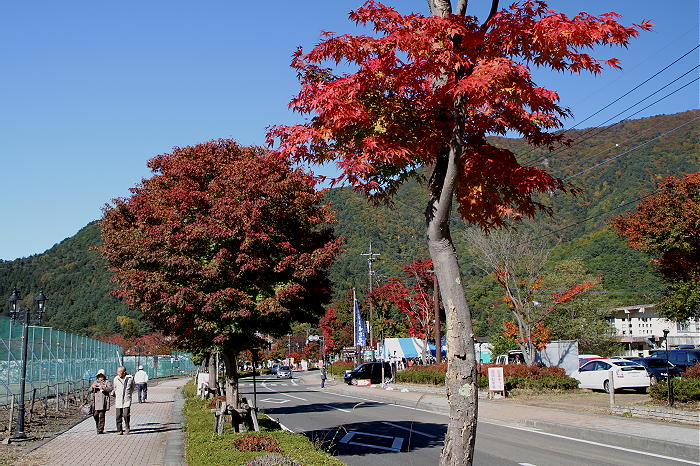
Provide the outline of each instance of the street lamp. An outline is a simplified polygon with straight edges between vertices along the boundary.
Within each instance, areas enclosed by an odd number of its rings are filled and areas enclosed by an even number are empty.
[[[24,312],[24,321],[22,341],[22,367],[20,389],[20,398],[18,410],[16,431],[12,438],[15,439],[27,439],[24,422],[25,418],[25,400],[26,382],[28,343],[28,329],[34,316],[36,322],[41,323],[47,299],[41,290],[34,299],[36,306],[35,310],[28,308],[22,309],[19,303],[19,291],[14,287],[12,294],[8,300],[10,304],[10,316],[13,321],[19,320]]]
[[[668,391],[667,392],[668,402],[670,407],[673,407],[674,399],[672,383],[670,370],[669,357],[670,357],[669,350],[668,335],[671,331],[667,329],[663,329],[666,351],[666,378]]]

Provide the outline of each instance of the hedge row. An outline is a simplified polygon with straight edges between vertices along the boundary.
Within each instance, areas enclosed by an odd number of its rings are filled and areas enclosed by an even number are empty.
[[[578,381],[565,375],[564,369],[557,367],[547,367],[516,365],[495,366],[491,364],[487,365],[480,365],[478,369],[478,386],[483,389],[488,388],[488,379],[487,375],[489,367],[504,367],[504,383],[507,392],[516,389],[553,390],[564,390],[577,389]],[[414,366],[396,374],[396,382],[432,385],[444,385],[446,369],[446,364],[425,366]]]
[[[354,368],[354,365],[352,361],[337,361],[331,365],[327,366],[327,373],[328,373],[334,376],[342,376],[345,374],[346,370],[350,370]]]
[[[672,386],[675,400],[679,402],[685,403],[689,402],[700,401],[700,378],[692,377],[694,378],[682,377],[680,378],[672,378]],[[649,387],[649,394],[652,399],[663,401],[667,399],[668,393],[668,385],[666,381],[661,381]]]

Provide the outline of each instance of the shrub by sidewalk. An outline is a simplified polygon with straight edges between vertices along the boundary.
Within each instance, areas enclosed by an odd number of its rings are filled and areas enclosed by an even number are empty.
[[[282,430],[278,424],[261,415],[259,417],[261,432],[254,432],[237,434],[232,432],[230,424],[226,426],[223,435],[215,435],[213,431],[214,415],[210,411],[207,400],[200,400],[196,395],[193,382],[189,382],[183,389],[183,394],[186,398],[184,411],[186,438],[186,461],[189,466],[206,466],[223,464],[230,465],[245,465],[260,456],[269,455],[271,451],[275,451],[292,460],[285,464],[296,464],[327,466],[342,466],[343,463],[318,448],[305,436]],[[259,462],[253,464],[268,464],[262,457]]]
[[[675,400],[681,403],[690,403],[700,401],[700,378],[694,377],[685,377],[677,378],[672,378],[672,387]],[[649,387],[649,394],[652,399],[659,401],[663,401],[667,400],[668,392],[668,385],[667,381],[662,381]]]
[[[511,365],[499,365],[490,364],[478,366],[479,382],[479,388],[488,388],[488,367],[503,367],[506,391],[511,391],[517,389],[546,390],[571,390],[577,388],[578,382],[574,379],[565,375],[564,369],[557,367],[546,367],[509,364]],[[444,385],[445,376],[447,365],[442,364],[423,366],[414,366],[396,374],[395,380],[400,383],[408,383],[434,385]]]

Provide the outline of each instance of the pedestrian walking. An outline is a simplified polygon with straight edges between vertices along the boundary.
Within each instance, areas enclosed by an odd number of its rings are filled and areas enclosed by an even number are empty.
[[[321,378],[321,388],[324,388],[327,376],[326,369],[325,367],[322,367],[320,372]]]
[[[139,365],[137,371],[134,375],[134,382],[136,386],[138,402],[141,403],[146,402],[147,398],[147,392],[148,374],[143,370],[143,366]]]
[[[109,396],[112,391],[112,386],[106,377],[104,369],[99,369],[96,375],[96,379],[91,386],[91,396],[90,403],[92,407],[93,415],[96,425],[97,434],[104,434],[105,418],[106,411],[108,411],[110,407],[110,398]]]
[[[117,375],[114,379],[113,384],[113,391],[115,398],[116,422],[116,426],[118,434],[130,434],[130,410],[134,386],[133,377],[127,373],[124,366],[117,367]],[[124,429],[121,428],[124,424]]]

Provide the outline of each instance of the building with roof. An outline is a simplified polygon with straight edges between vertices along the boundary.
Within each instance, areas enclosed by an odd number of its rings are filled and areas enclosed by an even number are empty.
[[[659,349],[665,345],[663,330],[668,330],[669,347],[674,348],[683,345],[689,345],[700,346],[700,319],[691,319],[685,322],[674,322],[658,314],[654,308],[654,303],[613,308],[613,314],[607,319],[614,330],[615,336],[625,345],[626,355],[635,356],[648,356],[651,350]]]

